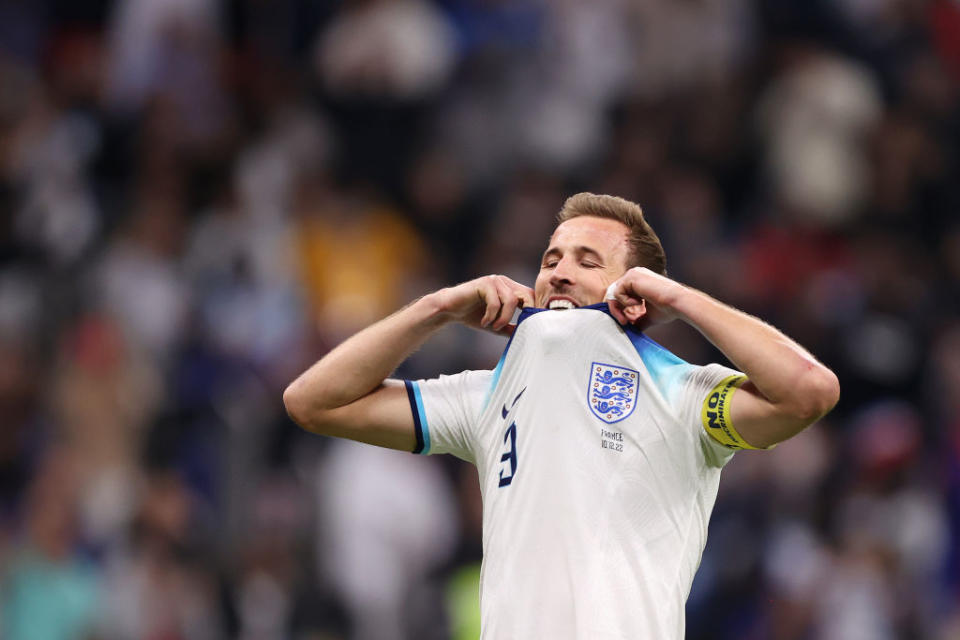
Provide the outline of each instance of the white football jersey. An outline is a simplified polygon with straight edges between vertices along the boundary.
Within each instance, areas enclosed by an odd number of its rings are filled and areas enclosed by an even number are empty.
[[[716,364],[697,366],[686,363],[639,332],[619,326],[604,304],[564,311],[524,310],[495,371],[466,371],[456,375],[406,383],[417,428],[419,453],[450,453],[477,465],[483,498],[483,563],[481,583],[482,638],[492,640],[573,639],[590,640],[683,639],[685,626],[685,602],[706,541],[708,521],[717,493],[720,471],[734,453],[707,434],[718,426],[715,414],[706,411],[729,399],[737,372]]]

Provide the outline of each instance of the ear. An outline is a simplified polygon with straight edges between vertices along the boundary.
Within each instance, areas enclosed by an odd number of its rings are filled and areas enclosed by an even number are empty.
[[[633,304],[624,308],[623,313],[631,324],[635,324],[647,314],[645,300],[640,299],[639,303]]]

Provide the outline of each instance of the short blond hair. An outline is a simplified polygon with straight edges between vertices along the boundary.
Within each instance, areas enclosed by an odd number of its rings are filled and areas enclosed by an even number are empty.
[[[641,207],[637,204],[620,197],[582,192],[567,198],[557,217],[557,225],[582,215],[616,220],[624,224],[629,230],[627,240],[628,244],[627,269],[638,266],[647,268],[662,275],[666,275],[666,256],[660,240],[645,218]]]

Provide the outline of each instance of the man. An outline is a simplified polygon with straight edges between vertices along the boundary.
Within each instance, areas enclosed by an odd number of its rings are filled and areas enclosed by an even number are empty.
[[[836,405],[840,388],[834,374],[775,328],[666,277],[664,251],[638,205],[616,197],[578,193],[563,205],[533,290],[502,276],[487,276],[430,294],[348,339],[300,376],[286,391],[283,399],[292,418],[308,431],[423,453],[449,452],[477,465],[484,504],[481,597],[482,638],[679,639],[684,637],[684,604],[701,556],[722,467],[739,448],[767,448],[798,433]],[[495,371],[472,371],[419,382],[388,380],[389,374],[436,330],[452,321],[513,335]],[[675,318],[693,325],[744,373],[717,365],[691,366],[647,338],[640,330]],[[523,309],[515,329],[510,322],[518,307]]]

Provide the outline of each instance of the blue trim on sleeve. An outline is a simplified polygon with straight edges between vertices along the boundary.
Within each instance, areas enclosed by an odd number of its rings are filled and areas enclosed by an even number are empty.
[[[412,381],[403,381],[407,392],[415,427],[416,446],[412,453],[426,455],[430,453],[430,438],[428,425],[423,407],[421,392],[417,383]]]
[[[509,341],[493,372],[493,375],[489,386],[486,392],[482,405],[481,412],[486,409],[488,405],[493,392],[497,385],[502,372],[503,366],[510,345]]]
[[[418,384],[414,383],[413,384],[415,399],[421,422],[423,445],[423,454],[427,454],[431,453],[431,441],[430,432],[423,405],[421,392]]]

